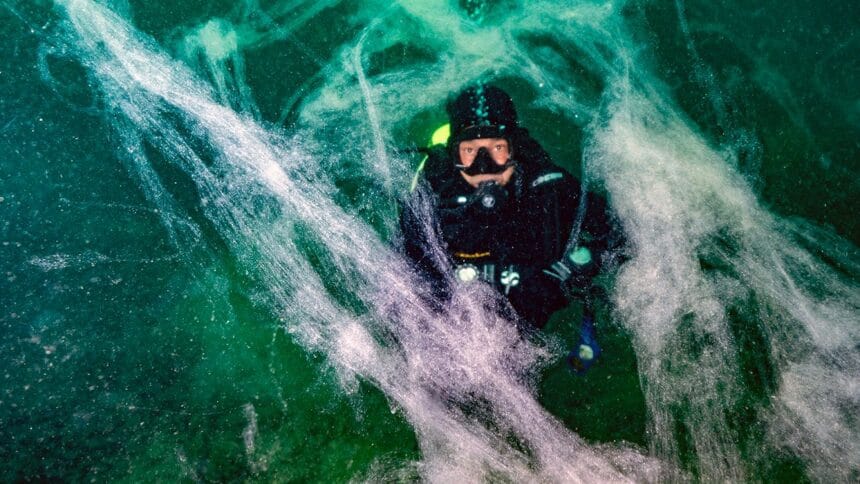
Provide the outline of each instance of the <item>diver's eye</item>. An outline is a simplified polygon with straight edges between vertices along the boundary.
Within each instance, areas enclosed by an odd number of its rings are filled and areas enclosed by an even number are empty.
[[[495,144],[495,150],[498,151],[503,151],[505,147],[501,144],[497,144],[496,146]]]
[[[471,154],[474,150],[475,149],[471,147],[468,147],[464,148],[464,150],[467,154]]]

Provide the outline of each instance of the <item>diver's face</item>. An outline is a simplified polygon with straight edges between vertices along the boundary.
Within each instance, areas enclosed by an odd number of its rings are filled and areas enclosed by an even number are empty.
[[[480,148],[485,148],[490,154],[494,162],[500,166],[504,165],[510,158],[511,154],[509,145],[507,140],[503,138],[477,138],[479,139],[465,140],[460,142],[458,149],[460,164],[468,168],[475,160]],[[471,186],[476,187],[482,182],[492,181],[504,186],[509,182],[515,168],[511,166],[499,173],[487,174],[469,175],[461,171],[461,174],[464,178]]]

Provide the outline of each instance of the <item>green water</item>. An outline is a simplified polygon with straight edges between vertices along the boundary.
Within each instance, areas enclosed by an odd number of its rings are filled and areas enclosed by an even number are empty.
[[[3,1],[0,9],[0,287],[0,477],[4,481],[202,481],[493,480],[646,479],[856,481],[860,459],[858,411],[858,200],[860,12],[854,2],[736,2],[578,2],[562,9],[552,2],[215,2],[106,2],[114,17],[87,2]],[[609,195],[637,248],[629,264],[604,282],[614,294],[597,319],[604,356],[584,377],[568,372],[562,358],[575,339],[578,304],[555,316],[542,336],[521,354],[504,342],[464,331],[450,374],[431,372],[447,360],[429,341],[405,331],[386,340],[386,325],[407,326],[412,285],[392,287],[403,272],[387,250],[396,220],[394,200],[406,191],[417,160],[396,154],[397,148],[423,143],[444,118],[444,97],[476,79],[491,79],[511,92],[526,126],[560,164]],[[423,380],[459,391],[464,380],[487,393],[474,410],[440,405]],[[482,354],[512,353],[511,375],[484,371]],[[142,44],[110,42],[125,33]],[[646,472],[657,461],[670,470]]]

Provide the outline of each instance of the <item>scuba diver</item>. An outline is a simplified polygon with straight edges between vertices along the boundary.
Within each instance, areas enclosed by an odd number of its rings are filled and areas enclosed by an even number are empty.
[[[591,366],[599,354],[594,331],[593,300],[596,292],[592,280],[617,252],[618,240],[608,217],[604,198],[583,193],[578,180],[554,164],[548,154],[519,122],[513,102],[507,93],[495,86],[480,84],[466,89],[447,104],[451,132],[446,143],[422,150],[427,156],[419,169],[411,194],[401,214],[404,252],[433,287],[439,299],[445,300],[455,284],[471,284],[480,281],[493,286],[507,300],[519,319],[516,323],[526,331],[542,328],[554,312],[565,307],[573,300],[581,300],[585,307],[579,343],[571,352],[567,361],[576,372],[583,372]]]

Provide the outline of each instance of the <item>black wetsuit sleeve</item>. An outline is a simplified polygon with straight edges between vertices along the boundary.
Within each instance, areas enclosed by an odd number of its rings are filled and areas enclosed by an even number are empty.
[[[599,195],[590,193],[587,200],[585,218],[583,224],[583,234],[581,238],[581,245],[588,247],[592,254],[594,266],[592,277],[606,268],[614,260],[618,260],[622,254],[625,244],[623,233],[614,216],[605,198]]]
[[[583,193],[580,183],[573,176],[565,175],[564,179],[548,188],[542,197],[544,206],[553,208],[556,220],[547,222],[547,227],[555,227],[556,233],[546,233],[545,238],[548,242],[545,246],[545,252],[549,257],[549,261],[543,265],[547,269],[553,262],[566,257],[565,251],[573,235],[577,237],[576,243],[571,247],[585,247],[590,251],[591,261],[583,265],[572,264],[567,258],[563,260],[573,271],[572,276],[562,286],[557,279],[542,272],[535,279],[533,286],[545,287],[546,296],[541,296],[549,314],[563,307],[569,302],[567,298],[579,299],[590,289],[592,279],[602,272],[621,249],[623,240],[614,224],[605,198],[595,193]],[[584,207],[584,213],[579,213]]]
[[[554,187],[553,195],[557,201],[559,221],[557,225],[560,229],[562,239],[554,260],[564,256],[563,252],[569,244],[571,237],[577,236],[576,242],[572,247],[585,247],[589,249],[593,261],[582,269],[589,278],[596,276],[603,268],[606,262],[623,243],[623,239],[616,227],[607,202],[603,196],[592,192],[583,192],[580,182],[571,176],[565,176],[564,180]],[[581,225],[574,226],[581,216]],[[584,214],[579,213],[584,207]]]
[[[423,183],[401,203],[400,226],[402,239],[401,246],[401,251],[406,258],[410,260],[417,274],[431,284],[437,297],[443,297],[447,292],[446,268],[449,264],[438,235],[438,216],[433,195],[425,184]]]
[[[536,328],[541,329],[546,325],[552,314],[568,305],[568,301],[557,280],[546,275],[539,269],[532,269],[530,273],[523,274],[524,283],[522,290],[510,293],[509,301],[521,318]]]

